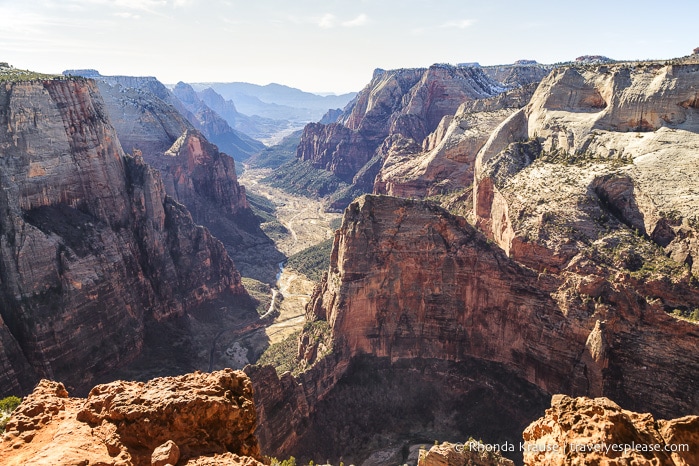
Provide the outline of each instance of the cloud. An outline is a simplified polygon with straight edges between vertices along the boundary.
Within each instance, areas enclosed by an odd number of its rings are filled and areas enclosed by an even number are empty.
[[[465,19],[461,20],[455,20],[449,21],[441,25],[442,28],[453,28],[464,29],[468,27],[469,27],[475,23],[475,20],[471,19]]]
[[[317,17],[312,20],[317,26],[324,29],[331,29],[339,26],[347,28],[362,26],[368,22],[368,16],[363,13],[352,19],[341,21],[334,14],[328,13],[319,18]]]
[[[129,12],[119,12],[115,13],[115,16],[125,19],[137,20],[141,18],[140,15]]]
[[[342,22],[342,26],[347,27],[356,27],[361,26],[367,23],[368,19],[367,15],[362,13],[355,18],[354,19]]]
[[[335,27],[337,23],[337,18],[332,14],[328,13],[321,17],[317,23],[319,27],[325,29],[329,29]]]

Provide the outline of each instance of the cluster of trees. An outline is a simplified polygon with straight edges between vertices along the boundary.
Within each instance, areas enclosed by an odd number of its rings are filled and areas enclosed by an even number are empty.
[[[14,396],[10,396],[0,400],[0,433],[3,432],[12,412],[21,402],[21,398]]]

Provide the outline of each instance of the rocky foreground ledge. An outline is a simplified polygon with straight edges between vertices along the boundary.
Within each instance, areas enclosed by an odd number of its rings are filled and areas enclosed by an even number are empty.
[[[96,386],[86,398],[70,398],[62,383],[43,380],[12,414],[0,443],[0,464],[7,465],[196,466],[210,465],[261,466],[263,461],[255,434],[257,419],[250,380],[243,372],[226,369],[211,373],[197,372],[176,377],[157,378],[146,383],[118,381]],[[506,458],[513,448],[523,451],[524,463],[529,466],[587,465],[688,466],[699,465],[699,416],[689,416],[667,421],[625,410],[609,399],[553,395],[550,409],[524,431],[522,443],[517,444],[490,445],[472,440],[459,444],[442,443],[420,453],[418,466],[514,466],[514,462]],[[624,451],[617,451],[615,446],[624,446]]]
[[[628,411],[607,398],[570,397],[563,395],[553,395],[551,406],[544,416],[530,424],[523,433],[524,441],[517,445],[507,443],[492,445],[473,440],[460,444],[443,443],[421,453],[417,466],[515,466],[513,462],[502,456],[517,450],[523,453],[525,466],[567,466],[571,465],[640,466],[688,466],[699,465],[699,416],[686,416],[671,420],[655,420],[651,414]]]
[[[252,399],[252,385],[243,372],[227,370],[210,373],[194,373],[176,377],[157,378],[146,383],[118,381],[94,387],[87,398],[70,398],[62,383],[43,380],[14,412],[6,427],[6,432],[0,443],[0,464],[7,465],[137,465],[232,465],[259,466],[260,452],[255,435],[256,415]]]

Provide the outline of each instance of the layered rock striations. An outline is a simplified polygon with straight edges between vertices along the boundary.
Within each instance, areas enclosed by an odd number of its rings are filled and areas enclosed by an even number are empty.
[[[283,257],[275,248],[272,242],[259,227],[259,222],[248,205],[244,188],[238,184],[234,160],[207,139],[188,119],[195,121],[197,117],[187,110],[169,90],[154,78],[101,77],[97,81],[106,104],[106,108],[122,145],[127,151],[140,153],[146,162],[160,171],[168,195],[188,208],[197,223],[206,226],[225,246],[244,274],[268,282],[273,280],[277,264]],[[196,95],[192,90],[193,98],[198,102]]]
[[[348,182],[371,157],[389,135],[399,135],[419,143],[437,126],[444,115],[453,114],[460,104],[467,100],[493,96],[500,90],[495,82],[488,79],[480,70],[436,65],[428,69],[377,70],[372,80],[334,125],[311,125],[306,128],[296,155],[302,160],[311,160],[316,167],[326,169]]]
[[[508,259],[500,249],[491,245],[463,219],[426,204],[392,198],[367,196],[350,205],[337,234],[329,274],[309,308],[313,316],[330,322],[336,347],[344,347],[349,355],[366,354],[391,358],[433,358],[457,361],[468,357],[497,362],[515,371],[520,377],[550,393],[559,392],[581,395],[608,396],[635,409],[645,409],[667,417],[699,410],[699,398],[682,388],[699,374],[699,367],[691,355],[698,342],[697,325],[668,316],[658,301],[681,302],[690,307],[699,304],[699,291],[692,281],[641,283],[621,274],[611,278],[595,270],[593,261],[579,261],[575,274],[552,275],[535,272]]]
[[[357,184],[361,191],[371,190],[373,179],[381,166],[381,159],[389,152],[414,146],[419,147],[428,134],[435,130],[444,116],[453,114],[462,103],[476,99],[490,97],[504,90],[499,83],[489,78],[478,68],[464,68],[447,65],[434,65],[427,69],[376,70],[371,82],[347,107],[337,121],[328,125],[318,123],[307,125],[297,150],[297,157],[302,161],[311,161],[314,168],[330,171],[344,182]]]
[[[166,195],[160,176],[140,159],[124,155],[95,83],[81,78],[57,80],[1,83],[0,92],[0,164],[0,281],[2,364],[2,393],[26,392],[39,377],[50,377],[77,386],[89,383],[94,377],[134,358],[143,346],[144,322],[178,316],[221,293],[246,294],[237,271],[222,245],[205,229],[195,224],[186,208]]]
[[[553,65],[540,64],[533,60],[519,60],[510,65],[483,66],[483,71],[490,77],[500,83],[507,86],[520,86],[532,84],[537,84],[548,75],[554,67]]]
[[[416,146],[411,150],[398,146],[392,147],[386,155],[380,170],[374,181],[373,192],[377,194],[386,194],[401,197],[420,198],[458,191],[471,186],[473,182],[475,160],[479,151],[499,124],[528,103],[536,88],[536,84],[530,84],[501,93],[494,97],[472,101],[460,105],[455,114],[445,116],[435,130],[424,139],[420,148]]]
[[[694,352],[699,341],[696,324],[668,316],[661,302],[699,306],[699,291],[691,279],[664,279],[642,280],[617,267],[612,273],[590,258],[580,258],[568,273],[540,272],[515,262],[465,220],[428,203],[382,196],[362,196],[348,207],[336,236],[329,271],[307,307],[308,320],[327,320],[332,332],[333,352],[299,377],[251,374],[254,386],[280,386],[280,392],[271,399],[262,394],[257,401],[261,420],[260,437],[263,451],[303,454],[321,452],[332,458],[359,453],[370,437],[397,443],[421,434],[456,441],[473,436],[490,443],[507,440],[515,443],[528,418],[543,409],[541,401],[552,393],[609,397],[630,408],[668,418],[698,412],[699,400],[691,387],[699,372]],[[307,355],[311,339],[300,338],[299,355]],[[323,387],[323,391],[308,395],[308,387]]]
[[[650,241],[644,243],[661,247],[675,262],[683,263],[696,274],[699,269],[696,263],[696,208],[699,204],[694,181],[699,128],[695,103],[699,66],[692,64],[668,65],[651,63],[601,66],[590,68],[565,67],[556,70],[542,82],[528,105],[505,121],[492,135],[477,157],[474,186],[474,208],[478,226],[514,258],[537,268],[561,269],[583,250],[595,245],[617,245],[620,228],[608,229],[614,221]],[[653,260],[637,246],[623,253],[640,256],[628,270],[636,271]]]
[[[196,373],[176,377],[158,378],[145,383],[119,381],[94,387],[86,398],[71,398],[62,383],[43,380],[13,413],[0,444],[0,462],[6,465],[63,464],[144,465],[184,465],[219,464],[257,466],[262,464],[255,434],[256,418],[250,381],[243,373],[228,370],[208,374]]]
[[[650,413],[638,413],[626,410],[607,398],[573,398],[555,394],[545,416],[533,422],[524,432],[524,460],[526,465],[549,466],[576,464],[624,464],[682,466],[699,463],[699,416],[690,416],[669,420],[656,420]]]

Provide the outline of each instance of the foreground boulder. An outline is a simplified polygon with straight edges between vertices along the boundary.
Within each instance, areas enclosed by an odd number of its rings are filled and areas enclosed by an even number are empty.
[[[699,416],[688,416],[671,420],[655,420],[651,414],[645,413],[641,414],[625,410],[607,398],[573,398],[562,395],[555,395],[545,416],[534,422],[524,431],[524,464],[552,466],[576,464],[597,465],[699,465]]]
[[[436,445],[428,450],[421,450],[418,462],[418,466],[514,466],[514,462],[506,458],[504,458],[498,453],[493,453],[485,451],[480,451],[476,448],[469,448],[468,444],[465,446],[461,444],[453,444],[445,442],[440,445]]]
[[[169,464],[190,465],[210,464],[259,465],[259,448],[255,436],[256,416],[252,398],[252,384],[243,373],[228,369],[212,373],[194,373],[176,377],[157,378],[146,383],[121,381],[95,386],[86,399],[69,397],[62,383],[43,380],[13,413],[0,444],[0,464],[9,465],[49,464],[57,465],[72,464],[133,465]]]

